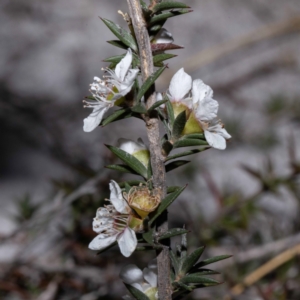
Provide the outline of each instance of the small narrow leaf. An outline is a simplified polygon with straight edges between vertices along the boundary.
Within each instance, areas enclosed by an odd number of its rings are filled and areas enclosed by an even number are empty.
[[[128,194],[129,192],[131,188],[131,187],[126,181],[125,184],[125,189]]]
[[[153,235],[154,229],[150,229],[150,230],[144,233],[143,232],[143,237],[146,242],[151,245],[155,244],[154,243]]]
[[[125,54],[121,54],[123,55],[112,56],[103,60],[105,62],[119,63],[125,56]]]
[[[189,232],[188,230],[181,228],[175,228],[171,229],[165,232],[161,235],[160,235],[158,239],[159,241],[165,239],[172,238],[170,237],[181,235]]]
[[[130,110],[131,109],[125,108],[124,109],[120,109],[116,111],[110,115],[103,119],[100,125],[103,126],[105,126],[112,122],[120,120],[126,118],[130,117],[132,114]]]
[[[176,160],[178,161],[174,161],[170,163],[165,166],[166,172],[169,172],[190,162],[191,161],[181,160]]]
[[[186,187],[187,186],[185,186],[166,196],[161,202],[156,211],[149,222],[150,226],[151,226],[156,219],[169,207],[182,192]]]
[[[166,67],[164,66],[154,72],[151,76],[149,76],[145,82],[143,84],[140,89],[136,98],[137,103],[140,100],[148,90],[154,83],[156,80],[162,73],[165,69]]]
[[[136,113],[143,114],[147,113],[147,110],[145,106],[141,104],[137,104],[137,105],[131,108],[132,111]]]
[[[135,40],[131,34],[117,24],[107,19],[101,18],[101,19],[105,24],[119,39],[122,42],[127,46],[136,52],[137,50],[137,45]]]
[[[174,148],[186,147],[195,146],[207,146],[208,144],[207,142],[202,140],[196,139],[181,139],[174,143]]]
[[[121,182],[117,184],[121,187],[119,188],[125,188],[126,184],[126,183],[131,186],[137,186],[141,183],[143,184],[146,182],[142,181],[136,180],[130,180],[132,181]]]
[[[153,16],[151,19],[149,23],[149,25],[153,25],[153,24],[161,22],[167,20],[169,18],[180,15],[192,12],[192,10],[184,9],[180,9],[182,10],[171,11],[157,15]]]
[[[183,130],[185,126],[187,120],[186,117],[186,112],[184,111],[182,111],[176,118],[173,125],[172,133],[172,137],[175,141],[176,140],[180,137]]]
[[[203,133],[196,133],[192,134],[189,134],[184,136],[183,138],[192,139],[205,139],[205,137]]]
[[[185,284],[192,283],[215,285],[220,284],[220,282],[216,280],[206,277],[195,276],[194,274],[190,274],[192,275],[188,275],[180,279],[181,282]]]
[[[185,258],[180,269],[180,274],[184,275],[185,274],[191,269],[201,256],[205,248],[203,245],[202,247],[201,247],[197,249]]]
[[[202,267],[219,261],[232,257],[232,255],[220,255],[222,256],[218,256],[207,259],[200,262],[195,265],[193,269],[197,268],[201,268]]]
[[[172,193],[176,191],[182,187],[178,186],[170,186],[168,188],[167,186],[167,191],[168,195],[170,193]]]
[[[150,300],[145,294],[131,285],[124,283],[129,292],[136,298],[134,299],[141,300]]]
[[[181,46],[171,43],[160,43],[158,44],[151,44],[151,49],[153,53],[153,54],[158,53],[169,50],[173,50],[182,49],[185,47]]]
[[[174,115],[174,111],[172,105],[170,101],[167,101],[166,104],[167,112],[170,126],[171,126],[172,129],[173,127],[174,122],[175,118]]]
[[[180,281],[176,282],[173,283],[179,286],[183,289],[190,292],[193,291],[193,288],[188,286],[188,285],[185,284]]]
[[[128,164],[130,168],[131,168],[140,175],[144,177],[145,178],[147,178],[147,170],[143,164],[136,158],[128,153],[116,147],[108,145],[105,146],[123,161],[127,164]]]
[[[133,169],[126,165],[120,164],[116,165],[109,165],[105,166],[105,168],[121,172],[133,174],[138,175],[138,173],[133,170]]]
[[[201,269],[199,270],[198,271],[198,272],[190,274],[189,275],[199,276],[208,275],[217,275],[221,273],[213,270],[207,269]]]
[[[165,100],[161,100],[156,102],[148,109],[148,113],[149,113],[161,105],[167,102],[168,101],[166,98]]]
[[[151,184],[152,187],[152,181],[150,179],[152,178],[153,174],[152,170],[151,159],[149,159],[147,169],[147,179],[150,180],[149,184]]]
[[[127,50],[128,48],[124,43],[118,40],[111,40],[106,42],[112,45],[122,49],[126,49]]]
[[[182,8],[191,8],[184,3],[178,2],[165,1],[167,2],[158,3],[160,4],[155,5],[152,11],[155,13],[165,10],[177,9]]]
[[[164,156],[166,156],[171,152],[173,148],[173,144],[167,140],[168,141],[166,141],[162,144],[162,148]]]
[[[167,157],[165,161],[167,162],[167,161],[178,158],[191,155],[194,154],[205,151],[206,150],[210,148],[204,148],[202,149],[194,149],[192,150],[179,153],[176,154],[171,156]]]
[[[169,254],[172,265],[174,269],[176,276],[178,273],[180,264],[178,259],[172,250],[171,250]]]
[[[154,65],[155,63],[159,63],[172,58],[178,56],[174,54],[164,53],[160,53],[162,54],[158,54],[153,57],[153,61]]]

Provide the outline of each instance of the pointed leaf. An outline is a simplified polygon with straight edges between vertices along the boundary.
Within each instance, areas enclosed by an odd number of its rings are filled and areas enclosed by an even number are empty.
[[[165,70],[166,66],[164,66],[154,72],[151,76],[149,76],[145,82],[143,84],[140,89],[136,98],[137,103],[140,100],[148,90],[154,83],[156,80],[162,73]]]
[[[116,111],[110,115],[105,118],[105,120],[104,118],[100,124],[101,126],[105,126],[112,122],[120,120],[132,116],[132,113],[130,109],[126,108],[122,109],[120,109]]]
[[[178,186],[170,186],[168,188],[167,186],[167,191],[168,195],[170,193],[172,193],[176,191],[182,187]]]
[[[166,98],[165,100],[161,100],[156,102],[148,109],[148,113],[149,113],[154,110],[154,109],[167,102],[168,101]]]
[[[158,54],[154,56],[153,57],[153,61],[154,65],[155,63],[159,63],[172,58],[178,56],[174,54],[164,53],[160,53],[162,54]]]
[[[223,260],[229,258],[233,256],[231,255],[220,255],[222,256],[218,256],[207,259],[200,262],[195,265],[193,269],[196,268],[200,268],[207,265]]]
[[[176,160],[178,161],[174,161],[170,163],[165,166],[166,172],[169,172],[190,162],[191,161],[181,160]]]
[[[182,49],[185,47],[181,46],[171,43],[160,43],[158,44],[151,44],[151,49],[153,53],[153,54],[158,53],[169,50],[173,50]]]
[[[128,180],[130,181],[122,182],[121,182],[117,184],[121,187],[119,188],[125,188],[126,184],[130,185],[131,186],[137,186],[141,183],[145,184],[143,183],[145,183],[144,181],[134,180]]]
[[[161,202],[156,211],[149,222],[150,226],[151,226],[156,219],[169,207],[182,192],[186,187],[187,186],[185,186],[166,196]]]
[[[188,275],[180,279],[181,282],[185,284],[192,283],[196,283],[214,285],[221,284],[218,281],[207,277],[196,276],[193,274],[189,275]]]
[[[187,120],[186,117],[186,112],[184,111],[182,111],[176,118],[173,125],[172,134],[172,139],[176,140],[180,137],[183,130],[185,126]]]
[[[153,234],[154,230],[153,228],[148,231],[144,233],[143,232],[143,237],[146,242],[151,245],[155,244],[154,243],[154,241]]]
[[[207,146],[208,144],[207,142],[202,140],[196,139],[181,139],[174,143],[174,148],[186,147],[195,146]]]
[[[221,273],[213,270],[207,269],[199,269],[198,272],[190,274],[189,275],[199,276],[208,275],[217,275]]]
[[[131,34],[117,24],[107,19],[101,18],[101,19],[105,24],[119,39],[122,42],[136,52],[138,48],[135,40]]]
[[[159,22],[167,20],[169,18],[180,15],[192,12],[192,10],[184,9],[180,9],[182,10],[171,11],[157,15],[153,16],[150,21],[149,24],[150,25],[152,25]]]
[[[136,158],[128,153],[116,147],[108,145],[105,146],[123,161],[127,164],[128,164],[130,168],[131,168],[140,175],[144,177],[145,179],[147,176],[147,170],[143,164]]]
[[[171,250],[169,254],[172,265],[175,271],[176,276],[177,275],[179,270],[179,266],[180,266],[179,260],[172,250]]]
[[[167,157],[165,161],[167,162],[167,161],[178,158],[194,154],[205,151],[206,150],[210,148],[204,148],[202,149],[194,149],[192,150],[179,153],[176,154],[171,156]]]
[[[105,62],[117,63],[115,64],[119,63],[125,56],[125,54],[121,54],[123,55],[112,56],[103,60]]]
[[[170,101],[167,101],[166,104],[167,111],[169,123],[170,127],[173,128],[174,121],[175,119],[174,115],[174,111],[172,105]]]
[[[174,284],[179,286],[183,289],[190,292],[193,291],[193,288],[188,286],[180,281],[176,282],[174,282]]]
[[[137,104],[137,105],[131,108],[132,111],[136,113],[142,114],[146,114],[147,112],[147,110],[145,106],[141,104]]]
[[[156,13],[165,10],[177,9],[182,8],[191,8],[184,3],[179,2],[165,1],[167,2],[163,2],[156,5],[154,7],[152,10],[153,13]]]
[[[125,189],[128,194],[129,192],[131,188],[131,187],[126,181],[125,184]]]
[[[129,292],[136,298],[134,299],[141,300],[150,300],[144,293],[132,286],[128,284],[124,283]]]
[[[105,166],[105,168],[121,172],[133,174],[138,175],[138,173],[133,170],[133,169],[126,165],[120,164],[116,164],[118,165],[109,165]]]
[[[205,248],[203,245],[202,247],[201,247],[197,249],[189,255],[183,260],[182,265],[180,269],[180,274],[183,275],[187,273],[194,265],[199,259],[201,256]]]
[[[192,139],[201,139],[205,140],[205,137],[203,133],[196,133],[192,134],[184,135],[183,138]]]
[[[147,179],[150,180],[149,184],[152,184],[152,181],[150,179],[152,178],[153,174],[152,170],[151,159],[149,159],[147,169]]]
[[[127,50],[128,48],[124,43],[118,40],[111,40],[106,42],[116,47]]]
[[[172,229],[171,229],[165,232],[162,233],[164,234],[161,234],[158,238],[159,241],[165,239],[172,238],[170,237],[181,235],[189,232],[188,230],[181,228],[174,228]]]

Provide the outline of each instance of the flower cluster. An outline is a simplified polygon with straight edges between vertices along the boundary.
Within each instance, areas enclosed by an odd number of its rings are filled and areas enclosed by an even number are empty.
[[[213,91],[208,85],[204,84],[202,80],[198,79],[192,81],[191,76],[186,73],[182,67],[180,70],[175,73],[171,80],[169,88],[168,95],[173,107],[175,117],[179,115],[182,111],[186,111],[187,118],[187,122],[182,134],[203,133],[203,132],[208,143],[211,147],[222,150],[226,148],[226,140],[232,138],[225,129],[223,124],[217,118],[218,106],[218,102],[213,99]]]
[[[115,71],[108,69],[106,69],[109,75],[104,76],[104,81],[97,77],[93,77],[95,82],[91,84],[91,88],[90,90],[93,96],[93,100],[84,100],[85,106],[86,107],[94,108],[92,112],[88,117],[84,119],[84,124],[83,128],[85,132],[90,132],[94,130],[101,122],[104,115],[108,110],[109,108],[121,103],[124,99],[121,99],[130,92],[140,69],[131,69],[132,59],[132,52],[129,48],[124,58],[116,65]]]

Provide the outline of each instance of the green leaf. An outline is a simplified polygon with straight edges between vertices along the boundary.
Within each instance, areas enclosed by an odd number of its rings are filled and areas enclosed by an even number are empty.
[[[147,110],[145,106],[141,104],[138,104],[131,108],[131,109],[133,112],[141,114],[146,114],[147,112]]]
[[[153,235],[154,230],[153,228],[148,231],[144,233],[142,234],[144,235],[142,235],[144,239],[148,244],[152,245],[154,244],[154,240]]]
[[[154,72],[153,74],[148,77],[141,87],[136,98],[137,103],[140,100],[148,90],[154,83],[156,80],[162,73],[165,70],[166,66],[164,66]]]
[[[203,133],[194,133],[192,134],[184,135],[183,138],[192,139],[200,139],[205,140],[205,137]]]
[[[160,3],[156,5],[155,5],[152,11],[155,13],[165,10],[177,9],[182,8],[191,8],[184,3],[167,1],[165,2]]]
[[[160,235],[158,239],[159,241],[165,239],[172,238],[170,237],[181,235],[189,232],[188,230],[181,228],[174,228],[172,229],[171,229],[167,231]]]
[[[160,53],[162,54],[158,54],[154,56],[153,57],[153,62],[154,64],[163,62],[164,61],[172,58],[178,56],[174,54],[164,53]]]
[[[107,19],[101,18],[100,18],[105,24],[112,32],[114,34],[118,37],[121,42],[122,42],[127,46],[136,52],[138,50],[136,42],[132,35],[129,32],[122,28],[117,24]]]
[[[148,109],[148,113],[149,113],[161,105],[167,102],[169,100],[164,99],[166,100],[161,100],[156,102]]]
[[[216,280],[206,277],[196,276],[193,274],[189,275],[188,275],[180,279],[181,282],[185,284],[192,283],[204,284],[215,285],[220,284],[220,282]]]
[[[182,192],[186,187],[185,185],[184,187],[180,188],[176,191],[166,196],[161,202],[156,211],[149,222],[150,227],[156,219],[169,207]]]
[[[187,120],[186,119],[186,112],[184,111],[182,111],[176,118],[173,125],[172,133],[172,137],[175,141],[176,140],[180,137],[183,130],[185,126]]]
[[[157,15],[156,15],[150,19],[149,25],[153,25],[153,24],[161,22],[167,20],[169,18],[180,15],[192,12],[192,10],[184,9],[180,9],[182,10],[172,11],[168,12]]]
[[[164,155],[165,156],[166,156],[171,152],[173,148],[173,144],[167,140],[162,144],[162,148]]]
[[[120,120],[132,116],[131,110],[127,108],[123,108],[125,109],[120,109],[116,111],[110,115],[108,116],[104,119],[102,121],[100,124],[101,126],[105,126],[112,122]]]
[[[105,146],[111,151],[118,157],[127,164],[128,164],[130,168],[131,168],[140,175],[144,177],[145,178],[147,178],[147,170],[143,164],[136,158],[130,154],[116,147],[108,145]]]
[[[174,115],[174,111],[172,105],[170,101],[167,101],[166,104],[167,111],[169,122],[170,127],[173,128],[174,121],[175,119]]]
[[[202,140],[196,139],[181,139],[174,143],[174,148],[186,147],[195,146],[207,146],[208,144],[207,142]]]
[[[188,275],[200,276],[207,275],[217,275],[221,273],[218,272],[213,270],[207,269],[200,269],[199,272],[193,273]]]
[[[177,282],[175,282],[173,283],[179,286],[183,289],[190,292],[193,291],[193,288],[188,286],[183,283],[179,281]]]
[[[126,193],[130,193],[129,192],[131,188],[131,187],[126,181],[125,183],[125,187]]]
[[[175,271],[176,276],[177,275],[179,271],[179,267],[180,265],[179,260],[172,250],[171,250],[169,254],[172,265]]]
[[[116,165],[109,165],[105,166],[105,168],[121,172],[133,174],[138,175],[138,173],[133,170],[133,169],[126,165],[120,164]]]
[[[146,182],[142,181],[136,180],[130,180],[132,181],[121,182],[117,184],[121,187],[119,188],[125,188],[126,184],[130,185],[131,186],[137,186],[141,183],[145,184],[144,183]]]
[[[115,65],[119,63],[125,56],[127,54],[121,54],[123,55],[112,56],[103,60],[105,62],[113,63]],[[133,53],[133,64],[137,65],[138,63],[139,65],[139,59],[137,55]]]
[[[124,283],[129,292],[138,300],[150,300],[147,295],[146,295],[142,292],[134,287],[128,284]]]
[[[232,257],[232,255],[220,255],[222,256],[218,256],[207,259],[200,262],[195,265],[193,269],[197,268],[201,268],[202,267],[219,261]]]
[[[190,162],[191,161],[181,160],[176,160],[178,161],[174,161],[170,163],[165,166],[166,172],[169,172],[173,170],[186,164]]]
[[[181,275],[185,275],[194,265],[199,259],[201,256],[205,248],[203,245],[202,247],[201,247],[197,249],[189,255],[182,261],[182,265],[180,269],[180,273]]]
[[[147,169],[147,179],[150,180],[152,178],[153,174],[152,170],[151,159],[149,158]],[[152,184],[152,181],[150,181],[149,184]]]
[[[111,40],[106,42],[108,43],[119,48],[127,50],[128,48],[124,43],[118,40]]]
[[[178,186],[170,186],[168,188],[167,186],[167,191],[168,195],[170,193],[172,193],[176,191],[182,187]]]
[[[204,148],[202,149],[194,149],[192,150],[179,153],[176,154],[171,156],[167,157],[165,161],[167,162],[167,161],[178,158],[194,154],[205,151],[206,150],[210,148]]]

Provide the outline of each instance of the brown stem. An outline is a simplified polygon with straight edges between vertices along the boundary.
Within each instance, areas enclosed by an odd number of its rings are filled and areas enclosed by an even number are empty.
[[[149,36],[139,0],[127,0],[134,30],[138,45],[141,65],[142,80],[145,81],[154,71],[152,54]],[[159,121],[156,114],[152,114],[151,116],[143,116],[146,123],[147,133],[150,145],[151,163],[153,174],[153,186],[158,189],[160,198],[163,199],[166,195],[166,176],[164,162],[164,158],[161,151],[159,129]],[[157,257],[158,269],[158,291],[159,299],[167,300],[171,300],[172,290],[170,282],[170,270],[169,251],[168,247],[164,247],[162,251],[159,252]],[[151,107],[156,101],[155,86],[153,85],[145,95],[146,103],[147,108]],[[158,231],[161,232],[168,230],[168,224],[167,213],[165,213],[158,222]]]

